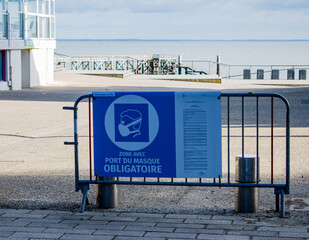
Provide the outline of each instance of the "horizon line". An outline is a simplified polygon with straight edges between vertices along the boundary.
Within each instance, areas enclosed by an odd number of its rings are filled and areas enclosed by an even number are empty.
[[[285,42],[293,41],[296,42],[309,41],[309,39],[130,39],[132,38],[124,39],[76,39],[66,39],[62,38],[64,39],[56,39],[56,41],[124,41],[122,42],[129,41],[142,41],[140,42],[145,41],[145,42],[150,41],[164,42],[164,41],[168,42],[169,41],[175,41],[182,42],[180,41],[187,42],[204,42],[219,41],[226,42],[230,41],[239,42],[243,41],[250,42],[256,42],[260,41],[260,42],[264,41],[273,42],[280,42],[278,41]]]

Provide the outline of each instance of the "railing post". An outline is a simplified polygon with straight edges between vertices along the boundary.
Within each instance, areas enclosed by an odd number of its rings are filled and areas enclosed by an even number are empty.
[[[216,73],[219,77],[220,75],[220,56],[217,56],[217,71]]]

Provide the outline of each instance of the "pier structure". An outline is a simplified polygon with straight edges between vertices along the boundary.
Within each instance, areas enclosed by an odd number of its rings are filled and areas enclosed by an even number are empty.
[[[128,56],[114,56],[80,57],[55,56],[55,68],[64,68],[65,70],[80,71],[94,70],[99,71],[130,71],[136,74],[145,74],[154,75],[158,74],[165,75],[173,75],[178,74],[179,62],[179,56],[167,55],[159,55],[156,54],[152,55]]]

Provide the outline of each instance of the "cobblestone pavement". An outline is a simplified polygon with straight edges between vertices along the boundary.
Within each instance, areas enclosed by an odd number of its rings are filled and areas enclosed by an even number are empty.
[[[68,211],[32,210],[26,210],[0,209],[0,239],[85,239],[89,240],[96,239],[104,240],[137,239],[151,239],[155,240],[176,239],[220,239],[255,240],[278,239],[286,240],[309,239],[309,223],[301,223],[294,221],[291,225],[291,219],[285,218],[281,219],[276,217],[269,218],[252,216],[252,217],[235,215],[231,216],[217,215],[195,215],[173,214],[137,213],[113,212],[109,211],[101,212],[94,212],[76,213]]]

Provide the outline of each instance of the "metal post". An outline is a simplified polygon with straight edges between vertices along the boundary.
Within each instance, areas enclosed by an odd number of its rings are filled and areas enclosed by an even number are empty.
[[[178,74],[181,75],[182,73],[182,68],[181,70],[182,66],[182,62],[181,64],[182,60],[182,56],[179,55],[178,58]]]
[[[239,213],[253,213],[259,211],[259,195],[258,188],[252,187],[235,187],[235,211]],[[241,154],[236,156],[236,164],[235,181],[241,183],[256,183],[256,155],[245,155]]]
[[[97,199],[96,203],[98,208],[108,209],[109,208],[114,208],[118,207],[118,187],[116,184],[112,184],[100,183],[102,184],[97,184]],[[114,177],[98,177],[98,180],[108,180],[115,181],[118,180]]]
[[[220,56],[217,56],[217,75],[220,76]]]

